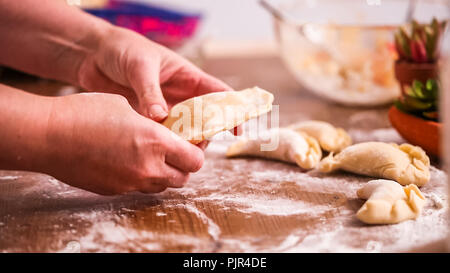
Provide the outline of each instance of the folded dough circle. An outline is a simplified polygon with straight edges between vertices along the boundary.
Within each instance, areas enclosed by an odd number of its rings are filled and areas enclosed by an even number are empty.
[[[313,138],[305,134],[296,132],[290,129],[284,128],[275,128],[259,135],[257,139],[242,139],[232,144],[228,149],[226,153],[226,157],[247,156],[253,156],[272,159],[275,159],[296,164],[302,168],[307,169],[312,169],[318,164],[322,156],[322,151],[317,141]]]
[[[338,152],[350,145],[351,145],[352,141],[351,137],[347,133],[346,131],[341,128],[337,128],[330,124],[322,121],[311,120],[309,121],[304,121],[293,124],[287,127],[296,131],[305,133],[314,138],[318,141],[323,150],[330,152]]]
[[[272,94],[258,87],[254,87],[240,91],[218,92],[208,94],[192,98],[177,104],[171,109],[166,120],[162,124],[178,135],[192,143],[196,144],[215,135],[220,132],[231,129],[249,120],[267,112],[271,111],[274,98]]]
[[[416,185],[412,184],[404,187],[400,185],[396,182],[391,180],[385,180],[381,179],[370,181],[357,191],[358,198],[367,199],[367,201],[358,211],[356,215],[358,219],[365,223],[372,224],[393,224],[412,219],[416,219],[420,214],[426,202],[426,200]]]
[[[430,174],[429,170],[430,162],[428,157],[424,151],[419,147],[408,144],[399,145],[391,143],[391,144],[380,142],[366,142],[353,145],[346,148],[336,155],[332,153],[321,161],[318,167],[319,171],[327,173],[336,170],[340,169],[358,174],[395,180],[403,185],[414,184],[418,186],[422,186],[428,182],[430,178]]]

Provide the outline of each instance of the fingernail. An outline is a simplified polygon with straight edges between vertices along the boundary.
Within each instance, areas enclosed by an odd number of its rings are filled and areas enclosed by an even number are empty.
[[[158,121],[164,119],[169,114],[162,108],[163,107],[157,104],[153,104],[149,109],[149,116],[150,118]]]

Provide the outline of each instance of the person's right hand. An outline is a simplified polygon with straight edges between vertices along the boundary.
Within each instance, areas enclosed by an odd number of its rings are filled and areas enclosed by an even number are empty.
[[[160,124],[142,116],[133,110],[125,98],[119,95],[99,93],[85,93],[56,98],[48,121],[47,138],[49,156],[45,171],[61,181],[76,187],[105,195],[126,193],[132,191],[138,191],[146,193],[154,193],[163,191],[168,187],[181,187],[187,182],[190,172],[196,172],[201,168],[204,158],[203,151],[198,147],[182,139]]]

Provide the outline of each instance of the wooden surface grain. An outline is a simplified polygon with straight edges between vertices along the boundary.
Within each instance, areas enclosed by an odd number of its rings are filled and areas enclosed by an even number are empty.
[[[13,171],[0,171],[0,251],[7,252],[240,252],[323,252],[444,251],[442,241],[447,230],[446,211],[446,176],[435,162],[431,170],[432,180],[421,189],[429,200],[423,216],[418,220],[390,226],[368,226],[359,222],[354,215],[364,201],[356,198],[356,190],[371,178],[342,173],[325,175],[312,171],[306,172],[293,165],[273,161],[250,158],[226,159],[224,153],[231,140],[218,140],[211,143],[207,150],[205,164],[199,172],[193,175],[185,188],[166,191],[160,194],[148,195],[136,193],[110,197],[99,196],[66,185],[45,174]],[[374,140],[403,143],[403,141],[389,124],[386,107],[366,109],[345,107],[328,103],[302,90],[277,58],[239,59],[219,59],[206,61],[203,68],[238,89],[256,85],[275,93],[275,104],[280,106],[280,126],[298,121],[312,119],[324,120],[348,130],[355,142]],[[64,84],[7,73],[0,78],[0,82],[43,95],[65,95],[78,90]]]

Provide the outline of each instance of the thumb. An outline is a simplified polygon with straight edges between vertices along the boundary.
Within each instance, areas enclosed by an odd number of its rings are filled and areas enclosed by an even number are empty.
[[[168,114],[168,107],[163,95],[160,85],[159,72],[158,68],[145,67],[141,67],[130,81],[131,85],[135,92],[138,98],[140,112],[145,116],[159,122],[166,118]]]

